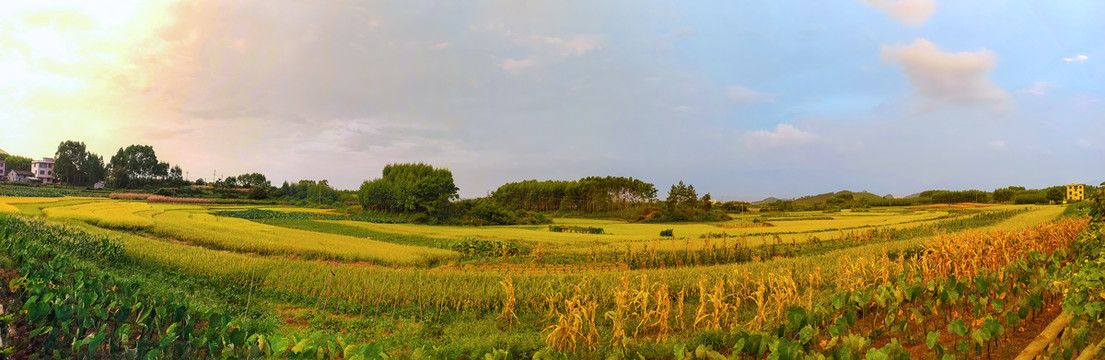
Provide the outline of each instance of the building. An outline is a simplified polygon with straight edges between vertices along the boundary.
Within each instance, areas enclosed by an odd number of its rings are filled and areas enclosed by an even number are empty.
[[[54,181],[54,158],[44,158],[41,160],[35,160],[31,162],[31,171],[35,179],[39,180],[44,184],[52,184]]]
[[[11,170],[6,177],[7,181],[12,182],[22,182],[29,178],[33,178],[34,174],[32,172],[24,170]]]
[[[0,160],[0,174],[5,174],[6,172],[5,164],[5,160],[1,159]],[[2,151],[1,149],[0,151]]]
[[[1069,201],[1079,201],[1085,199],[1084,189],[1084,185],[1080,184],[1066,184],[1067,190],[1067,194],[1066,199]]]
[[[104,181],[97,181],[93,186],[94,189],[99,190],[104,189],[105,185]]]

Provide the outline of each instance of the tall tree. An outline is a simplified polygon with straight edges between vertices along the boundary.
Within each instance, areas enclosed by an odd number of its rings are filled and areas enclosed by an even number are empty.
[[[31,169],[31,165],[32,159],[28,157],[5,154],[0,154],[0,160],[5,160],[6,164],[5,167],[5,171],[18,170],[24,170],[28,171]]]
[[[69,141],[65,141],[60,143],[55,154],[55,174],[57,179],[64,183],[80,186],[87,186],[103,179],[104,167],[102,158],[98,155],[88,152],[83,142]]]
[[[163,162],[159,162],[152,146],[146,145],[131,145],[125,148],[120,148],[112,158],[108,167],[108,174],[113,186],[125,188],[150,184],[154,180],[162,180],[168,177],[169,165]]]
[[[399,209],[409,212],[418,212],[434,215],[444,210],[450,201],[458,198],[458,189],[455,185],[451,172],[447,169],[441,168],[435,168],[430,165],[421,163],[415,164],[390,164],[384,167],[381,178],[365,182],[360,189],[358,196],[362,206],[369,208]]]

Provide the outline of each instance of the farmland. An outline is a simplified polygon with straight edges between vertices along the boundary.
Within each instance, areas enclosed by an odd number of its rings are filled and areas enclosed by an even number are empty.
[[[259,207],[264,218],[246,219],[229,215],[256,207],[152,203],[139,200],[64,197],[48,198],[0,197],[0,211],[18,216],[8,220],[12,229],[34,228],[85,244],[101,238],[115,245],[79,245],[72,256],[112,274],[155,271],[175,279],[196,279],[158,289],[228,313],[228,320],[207,325],[249,324],[265,335],[229,341],[265,352],[263,343],[280,350],[280,341],[311,339],[312,344],[348,343],[373,345],[360,348],[367,359],[380,351],[403,358],[482,358],[485,354],[527,357],[763,358],[769,354],[780,358],[869,356],[937,358],[941,356],[1011,358],[1063,308],[1078,305],[1060,295],[1068,288],[1062,280],[1092,269],[1086,263],[1100,256],[1100,229],[1081,216],[1060,217],[1065,207],[1013,205],[955,208],[887,208],[864,211],[732,214],[732,220],[710,223],[641,224],[616,220],[553,218],[554,226],[603,229],[601,234],[551,231],[549,225],[440,226],[343,220],[326,210],[275,206]],[[1071,327],[1088,334],[1068,340],[1070,349],[1101,340],[1100,326],[1091,322]],[[1078,301],[1093,303],[1093,294]],[[660,237],[669,228],[674,236]]]

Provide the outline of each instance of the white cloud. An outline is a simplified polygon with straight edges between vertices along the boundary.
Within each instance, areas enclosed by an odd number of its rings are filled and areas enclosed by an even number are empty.
[[[772,148],[789,147],[803,145],[815,140],[818,136],[810,132],[800,130],[789,124],[778,124],[774,132],[767,130],[759,130],[746,133],[742,138],[748,148]]]
[[[1089,60],[1089,57],[1085,55],[1079,54],[1072,58],[1066,58],[1062,59],[1066,62],[1079,63]]]
[[[604,40],[601,36],[593,35],[577,35],[570,38],[546,37],[544,42],[557,48],[562,56],[572,56],[579,57],[591,52],[602,48]]]
[[[1075,144],[1078,148],[1085,150],[1089,150],[1093,149],[1093,147],[1092,143],[1084,138],[1077,138]]]
[[[431,47],[432,50],[442,50],[447,48],[451,46],[452,45],[448,42],[441,42],[436,44]]]
[[[859,0],[877,9],[890,15],[896,20],[902,24],[908,26],[919,26],[924,24],[933,13],[935,9],[935,5],[934,0]]]
[[[683,115],[696,115],[699,113],[699,109],[695,107],[684,105],[680,105],[672,108],[671,110],[676,113]]]
[[[761,92],[739,86],[730,86],[727,90],[727,98],[734,103],[741,105],[746,105],[754,103],[769,102],[777,102],[779,94],[775,93],[771,93]]]
[[[988,144],[991,149],[995,150],[999,150],[1003,149],[1006,145],[1005,141],[1001,140],[995,140],[997,141],[992,141]]]
[[[958,105],[991,105],[994,112],[1000,113],[1009,111],[1013,105],[1008,93],[990,80],[987,75],[994,68],[996,61],[996,54],[984,48],[974,52],[964,52],[954,53],[941,51],[936,45],[924,39],[918,39],[913,44],[906,46],[897,45],[893,46],[884,45],[881,50],[882,62],[900,65],[919,96],[929,101],[929,105],[953,104]]]
[[[1038,81],[1025,88],[1018,90],[1018,93],[1035,95],[1042,96],[1059,87],[1057,84],[1050,82],[1042,81]]]
[[[503,60],[499,63],[499,67],[512,73],[517,74],[523,71],[536,65],[537,63],[536,59],[532,57],[518,60],[508,58]]]

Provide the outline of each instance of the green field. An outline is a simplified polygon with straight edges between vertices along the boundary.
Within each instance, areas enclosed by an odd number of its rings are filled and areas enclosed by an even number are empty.
[[[678,344],[710,344],[731,348],[738,334],[775,334],[775,342],[804,338],[787,325],[794,308],[825,312],[808,320],[814,340],[844,341],[827,328],[848,311],[822,307],[844,289],[873,289],[898,283],[907,284],[925,273],[904,256],[955,236],[972,242],[987,231],[1037,247],[1032,237],[1009,235],[1058,219],[1064,206],[999,206],[965,209],[880,209],[862,212],[735,215],[733,220],[718,223],[642,224],[611,220],[555,218],[554,225],[602,227],[604,234],[584,234],[549,231],[548,226],[504,226],[464,227],[301,219],[248,220],[214,215],[217,211],[248,209],[241,206],[156,204],[97,198],[0,198],[0,210],[120,241],[126,261],[104,267],[138,268],[198,279],[200,288],[232,292],[230,308],[241,307],[241,293],[249,294],[242,311],[250,321],[263,321],[276,335],[316,332],[343,336],[344,341],[376,344],[401,358],[428,351],[444,358],[480,358],[499,349],[525,358],[549,350],[570,358],[638,354],[647,358],[670,358]],[[870,339],[861,352],[882,348],[890,336],[924,354],[924,330],[907,330],[908,323],[895,333],[873,332],[858,325],[851,330]],[[474,241],[516,246],[516,253],[459,253],[452,250],[457,244]],[[1052,244],[1067,244],[1082,227],[1070,221],[1047,232]],[[860,324],[870,318],[899,324],[887,314],[860,312]],[[327,210],[271,206],[266,210],[323,213]],[[664,229],[673,229],[675,238],[659,237]]]

